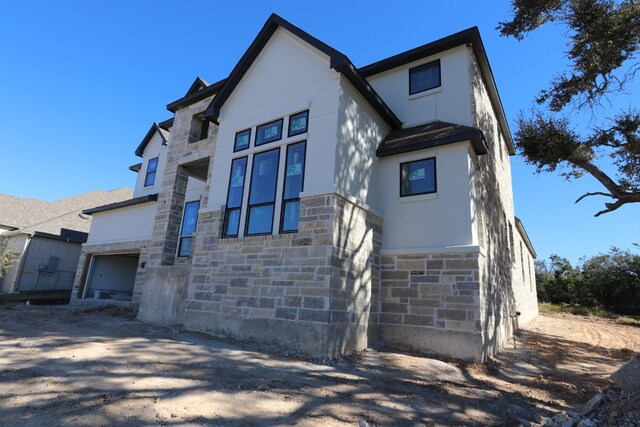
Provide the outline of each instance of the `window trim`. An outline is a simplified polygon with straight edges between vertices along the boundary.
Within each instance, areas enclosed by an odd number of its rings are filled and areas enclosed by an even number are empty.
[[[284,222],[285,204],[289,202],[300,201],[300,197],[294,198],[285,199],[286,175],[286,168],[288,161],[289,156],[289,152],[288,147],[299,144],[304,144],[304,154],[302,162],[303,162],[302,180],[300,193],[304,192],[304,187],[306,175],[306,168],[307,140],[297,141],[297,142],[286,145],[285,156],[284,170],[284,174],[282,184],[282,195],[280,203],[280,219],[279,234],[287,234],[296,233],[299,231],[299,227],[295,230],[283,230]]]
[[[178,242],[177,254],[175,255],[179,258],[187,258],[191,256],[192,252],[188,255],[182,255],[181,253],[183,241],[186,238],[194,239],[197,229],[199,210],[200,212],[200,199],[196,199],[198,200],[193,200],[185,203],[184,205],[182,218]],[[194,203],[198,204],[197,214],[196,215],[196,221],[193,233],[187,236],[183,236],[184,221],[186,217],[187,206]]]
[[[251,174],[251,179],[246,208],[244,233],[243,236],[252,236],[269,235],[273,234],[273,225],[275,217],[275,211],[277,200],[277,192],[279,179],[278,178],[279,174],[280,156],[281,156],[280,151],[281,147],[279,146],[274,148],[256,153],[254,153],[252,157]],[[267,153],[273,151],[277,151],[275,171],[276,171],[276,181],[274,187],[273,202],[263,202],[255,204],[250,204],[251,195],[254,183],[253,175],[256,157],[261,154]],[[265,206],[267,205],[273,205],[273,213],[269,231],[261,233],[248,233],[251,208]]]
[[[155,184],[155,180],[156,178],[159,160],[159,157],[155,157],[148,160],[147,164],[147,168],[145,173],[144,188],[151,187]],[[150,171],[149,167],[152,161],[156,160],[154,170]],[[149,177],[150,173],[153,173],[153,182],[149,183],[148,182]]]
[[[301,111],[297,113],[291,114],[288,117],[288,122],[287,137],[289,138],[291,137],[300,135],[308,132],[309,122],[309,110],[307,109],[308,110]],[[304,131],[296,132],[298,133],[293,133],[291,132],[291,128],[292,118],[295,116],[302,115],[300,114],[305,114],[306,120],[306,125]],[[305,156],[306,154],[306,148],[305,150]]]
[[[440,58],[435,60],[422,64],[416,66],[409,69],[409,77],[408,81],[409,85],[409,96],[429,91],[438,88],[442,86],[442,78]],[[412,83],[411,75],[414,71],[434,65],[437,64],[438,74],[438,85],[428,88],[416,91],[413,91],[411,81]]]
[[[438,192],[437,167],[437,163],[436,156],[403,162],[399,163],[399,193],[401,198],[408,197],[418,196],[428,194],[435,194]],[[426,160],[433,160],[434,189],[434,191],[430,191],[417,193],[407,194],[403,194],[402,177],[402,166],[406,164],[414,163]]]
[[[243,156],[232,159],[230,169],[229,176],[226,202],[223,220],[222,238],[234,238],[239,236],[240,232],[240,218],[242,215],[242,209],[246,183],[247,173],[248,159],[248,155]],[[245,158],[245,169],[243,178],[242,193],[240,199],[240,207],[229,208],[228,206],[231,187],[231,183],[233,171],[233,164],[236,160],[240,160]],[[227,235],[225,232],[227,226],[228,218],[228,212],[237,210],[241,213],[238,222],[238,230],[236,234],[232,235],[231,234]]]
[[[268,144],[278,141],[282,140],[283,136],[284,117],[278,119],[267,122],[261,124],[256,126],[256,134],[254,143],[254,147],[257,147]],[[279,137],[271,141],[266,142],[258,143],[259,133],[259,129],[266,126],[280,122],[280,133]]]
[[[251,134],[252,128],[250,128],[237,132],[236,133],[234,139],[233,153],[234,153],[246,150],[250,148],[251,146]],[[248,136],[249,140],[247,146],[244,148],[237,149],[237,139],[239,134],[246,133],[244,132],[248,132]]]

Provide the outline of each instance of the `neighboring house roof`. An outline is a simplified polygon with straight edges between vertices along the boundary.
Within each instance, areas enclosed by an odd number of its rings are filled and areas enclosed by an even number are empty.
[[[277,15],[272,13],[259,33],[232,71],[207,109],[205,117],[217,124],[221,108],[230,96],[252,64],[278,28],[283,28],[320,51],[330,58],[330,67],[343,75],[367,101],[382,118],[393,128],[400,128],[402,123],[351,62],[347,56],[324,43]]]
[[[120,209],[121,208],[133,206],[145,203],[157,201],[158,194],[151,194],[131,199],[92,208],[83,210],[82,214],[91,215],[97,213]]]
[[[478,28],[473,27],[446,37],[368,65],[359,69],[360,74],[367,78],[375,75],[439,53],[459,46],[469,44],[471,45],[483,79],[487,87],[488,94],[498,119],[499,124],[509,149],[509,153],[513,155],[515,151],[511,135],[502,104],[486,53]]]
[[[140,157],[143,157],[144,151],[151,140],[156,133],[158,133],[162,140],[162,145],[167,145],[168,140],[169,136],[169,131],[161,127],[158,123],[154,122],[144,138],[135,151],[135,154]]]
[[[514,217],[515,219],[516,228],[517,228],[525,244],[531,253],[533,257],[533,258],[537,258],[537,254],[533,247],[531,242],[521,221],[518,217]]]
[[[101,204],[110,203],[128,199],[132,196],[132,191],[128,187],[110,191],[96,190],[56,201],[50,202],[34,199],[27,199],[0,193],[0,223],[17,228],[10,233],[20,233],[31,234],[42,233],[60,236],[65,230],[74,230],[80,232],[88,232],[90,227],[90,219],[80,215],[83,209]]]
[[[407,128],[391,130],[378,147],[376,153],[378,157],[385,157],[455,143],[469,140],[473,147],[476,155],[487,154],[487,149],[483,134],[479,129],[472,127],[439,121],[435,121],[429,123]]]
[[[166,106],[167,110],[168,110],[174,113],[181,108],[185,107],[194,103],[202,100],[215,94],[219,91],[226,81],[226,78],[215,83],[209,85],[195,92],[189,94],[189,90],[185,96],[171,103]]]

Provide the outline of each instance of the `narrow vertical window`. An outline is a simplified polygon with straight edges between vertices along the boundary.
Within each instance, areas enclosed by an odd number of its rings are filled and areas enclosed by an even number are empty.
[[[247,213],[246,230],[246,235],[253,235],[268,234],[272,233],[278,171],[280,148],[271,150],[254,155],[253,160],[251,180]]]
[[[157,157],[149,160],[146,173],[144,186],[146,187],[151,186],[154,184],[155,180],[158,163],[158,159]]]
[[[299,195],[303,190],[306,147],[305,141],[293,144],[287,147],[282,205],[281,212],[281,220],[280,231],[284,233],[289,232],[296,232],[298,228],[300,209],[300,200]]]
[[[232,160],[227,200],[223,230],[223,237],[234,237],[238,236],[241,209],[245,179],[247,161],[247,157],[243,157]]]
[[[191,255],[193,238],[196,230],[199,207],[200,201],[193,201],[185,204],[184,212],[180,236],[178,252],[178,257],[186,257]]]

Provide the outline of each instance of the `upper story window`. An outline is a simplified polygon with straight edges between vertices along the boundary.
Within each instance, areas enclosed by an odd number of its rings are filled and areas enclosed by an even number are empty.
[[[198,201],[193,201],[185,204],[182,224],[179,243],[178,254],[179,257],[186,257],[191,255],[192,251],[192,246],[194,235],[196,231],[198,214],[200,202]]]
[[[254,155],[251,176],[251,180],[247,212],[246,229],[245,235],[272,234],[273,218],[274,214],[280,152],[280,147],[275,149],[260,153]]]
[[[440,59],[432,62],[409,69],[409,94],[411,95],[415,94],[439,87],[441,86],[441,82]]]
[[[309,110],[302,112],[290,116],[289,119],[288,135],[289,137],[301,134],[307,132],[308,126],[308,116]]]
[[[241,151],[249,148],[250,143],[251,129],[248,129],[240,132],[237,132],[235,136],[234,147],[234,152]]]
[[[400,164],[400,197],[410,196],[433,193],[437,192],[436,173],[436,158],[424,159]]]
[[[189,137],[188,142],[190,143],[199,141],[208,138],[209,124],[210,122],[204,118],[203,113],[197,114],[192,117]]]
[[[278,120],[265,124],[258,126],[256,132],[256,137],[255,146],[258,146],[272,142],[282,139],[282,135],[283,119],[278,119]]]
[[[144,186],[144,187],[148,187],[154,185],[157,170],[158,162],[158,157],[149,160],[148,162],[145,179]]]

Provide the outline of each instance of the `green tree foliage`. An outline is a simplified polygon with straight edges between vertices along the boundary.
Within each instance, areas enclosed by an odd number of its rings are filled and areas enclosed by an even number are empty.
[[[562,23],[567,29],[567,58],[572,62],[571,70],[559,75],[552,81],[550,89],[542,90],[535,100],[540,107],[533,110],[531,116],[520,115],[517,120],[517,128],[514,138],[520,154],[540,172],[551,172],[562,166],[565,178],[576,178],[588,173],[598,180],[606,190],[586,193],[577,202],[588,196],[599,195],[613,199],[596,216],[612,211],[628,203],[640,203],[640,114],[635,110],[620,112],[604,122],[605,126],[596,126],[585,136],[572,129],[569,117],[562,112],[569,106],[578,109],[590,108],[593,112],[602,107],[602,98],[621,93],[640,69],[640,62],[636,57],[640,48],[640,3],[636,0],[613,1],[609,0],[512,0],[513,17],[511,21],[501,22],[498,27],[502,36],[511,36],[521,40],[530,32],[549,22]],[[605,173],[602,165],[606,161],[615,168],[615,176]],[[546,105],[547,112],[539,110]]]
[[[0,237],[0,278],[4,277],[7,271],[14,263],[18,259],[18,254],[17,250],[8,244],[9,243],[8,239]]]
[[[584,261],[581,267],[573,267],[568,260],[553,254],[548,261],[537,260],[535,266],[539,300],[556,304],[568,304],[592,307],[602,308],[618,314],[640,315],[640,256],[627,251],[612,248],[608,253],[596,255]]]

